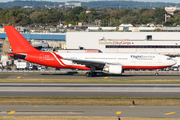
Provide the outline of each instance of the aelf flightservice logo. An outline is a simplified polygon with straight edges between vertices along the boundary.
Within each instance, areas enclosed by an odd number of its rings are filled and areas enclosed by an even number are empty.
[[[150,54],[150,56],[138,55],[131,55],[131,58],[139,60],[154,60],[152,59],[156,57],[155,56],[151,56]]]

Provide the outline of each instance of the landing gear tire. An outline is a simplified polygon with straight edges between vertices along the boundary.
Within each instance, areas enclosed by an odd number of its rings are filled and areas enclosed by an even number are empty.
[[[95,72],[87,72],[86,75],[88,77],[94,77],[98,74]]]
[[[91,77],[95,77],[96,76],[95,72],[92,72],[91,75]]]
[[[160,74],[156,73],[154,74],[157,76]]]
[[[90,77],[90,72],[86,72],[86,77]]]

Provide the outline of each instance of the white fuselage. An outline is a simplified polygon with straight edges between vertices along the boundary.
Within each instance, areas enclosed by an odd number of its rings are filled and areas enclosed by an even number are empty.
[[[109,64],[115,64],[122,65],[123,67],[123,69],[132,69],[135,67],[140,66],[144,67],[142,69],[149,69],[152,65],[152,67],[155,66],[165,67],[174,65],[176,62],[169,57],[167,56],[156,54],[145,54],[135,53],[137,54],[131,53],[133,54],[129,53],[60,53],[60,52],[56,54],[58,54],[64,58],[71,59],[89,60],[90,61],[100,61],[105,62]],[[72,65],[74,65],[74,63],[70,61],[66,60],[62,60],[65,64]],[[140,69],[142,68],[138,68]]]

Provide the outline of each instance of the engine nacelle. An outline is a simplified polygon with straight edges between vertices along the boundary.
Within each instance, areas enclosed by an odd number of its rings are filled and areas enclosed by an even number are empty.
[[[109,73],[118,74],[122,74],[123,71],[122,66],[123,65],[106,65],[103,70],[109,72]]]

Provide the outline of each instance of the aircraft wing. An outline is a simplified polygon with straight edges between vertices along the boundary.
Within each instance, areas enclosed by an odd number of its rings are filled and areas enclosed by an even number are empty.
[[[98,67],[102,67],[106,66],[104,65],[108,63],[102,61],[98,61],[88,60],[78,59],[66,59],[64,60],[69,60],[77,64],[79,64],[89,66],[93,66],[91,65]]]

